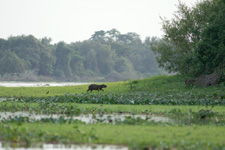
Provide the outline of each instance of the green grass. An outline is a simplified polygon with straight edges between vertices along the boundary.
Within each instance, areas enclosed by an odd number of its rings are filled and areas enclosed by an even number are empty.
[[[205,94],[212,95],[221,95],[225,97],[225,86],[223,85],[211,87],[204,88],[194,87],[186,87],[184,82],[185,78],[183,76],[179,75],[169,76],[166,75],[162,76],[157,76],[140,80],[126,81],[107,83],[103,83],[107,85],[107,88],[104,88],[104,92],[103,91],[97,92],[99,91],[93,91],[92,94],[100,93],[130,93],[143,92],[162,95],[184,94],[190,92],[193,94],[202,95],[200,94],[207,95]],[[56,96],[63,95],[68,93],[73,94],[79,94],[86,93],[89,85],[81,85],[77,86],[73,86],[55,87],[0,87],[0,97],[15,97],[13,96],[22,97],[41,97]],[[49,91],[47,95],[46,93]]]
[[[49,110],[47,111],[53,110],[56,112],[61,113],[60,108],[63,109],[69,109],[72,107],[78,109],[83,113],[91,113],[95,112],[97,113],[101,112],[106,113],[117,113],[121,112],[126,113],[161,113],[161,114],[170,112],[171,110],[178,109],[180,113],[187,113],[191,110],[193,112],[197,112],[202,109],[206,110],[207,109],[211,109],[215,112],[222,113],[225,115],[225,107],[223,106],[214,106],[213,108],[209,106],[180,106],[174,105],[176,106],[160,105],[123,105],[93,104],[88,104],[68,103],[58,103],[53,105],[53,107],[49,106],[50,107],[44,106],[44,108],[41,104],[37,103],[21,103],[13,102],[15,103],[7,102],[1,102],[0,105],[0,111],[26,111],[30,110],[38,113],[39,111],[41,112],[45,110]],[[73,113],[73,109],[71,109],[71,113]]]
[[[142,126],[128,125],[97,124],[95,125],[71,124],[57,124],[49,123],[39,124],[25,123],[21,125],[9,124],[2,126],[0,124],[0,134],[6,136],[1,136],[0,139],[6,142],[12,139],[16,142],[19,142],[28,144],[41,142],[60,143],[91,143],[112,144],[127,145],[132,148],[139,147],[137,148],[151,147],[155,147],[174,148],[183,149],[181,148],[190,149],[220,149],[224,146],[225,138],[225,128],[218,126],[155,126],[157,125],[150,126],[140,125]]]
[[[225,86],[222,84],[217,86],[204,88],[194,87],[186,87],[184,83],[185,77],[178,75],[173,76],[159,76],[138,80],[109,83],[103,83],[108,86],[101,92],[96,91],[86,94],[89,85],[57,87],[0,87],[0,97],[13,97],[17,100],[8,100],[5,102],[0,102],[0,111],[28,111],[40,113],[50,113],[71,114],[73,115],[83,113],[93,114],[98,113],[112,113],[117,112],[137,114],[144,113],[150,113],[164,115],[173,115],[172,117],[179,119],[183,117],[191,116],[193,120],[193,124],[186,124],[146,123],[146,121],[131,120],[123,124],[83,124],[79,122],[55,122],[57,123],[32,121],[27,122],[20,118],[13,119],[8,121],[2,121],[0,125],[0,142],[19,143],[28,145],[35,143],[43,142],[71,144],[76,143],[91,143],[112,144],[127,145],[133,149],[141,149],[149,147],[156,147],[160,149],[168,148],[177,149],[224,149],[225,145],[225,129],[224,125],[225,105]],[[200,117],[208,116],[205,120]],[[211,118],[213,121],[207,123]],[[133,105],[138,103],[143,105]],[[162,105],[152,105],[154,104],[164,104]],[[214,112],[208,111],[210,108]]]
[[[74,105],[81,109],[83,108],[87,108],[88,109],[93,108],[101,110],[108,110],[112,112],[123,112],[127,113],[132,112],[138,113],[153,112],[168,112],[175,108],[182,110],[180,111],[185,113],[189,112],[190,109],[192,109],[192,111],[198,111],[201,109],[206,109],[207,107],[205,106],[177,106],[159,105],[111,105],[93,104],[63,104],[61,105],[65,105],[69,106]],[[225,113],[225,111],[224,106],[216,106],[212,109],[216,112],[223,113]],[[207,108],[211,109],[211,107],[209,107]]]
[[[13,96],[22,97],[42,97],[55,96],[64,95],[68,93],[73,94],[77,94],[86,93],[89,85],[81,85],[77,86],[73,86],[55,87],[0,87],[0,97],[15,97]],[[129,88],[127,88],[127,82],[116,82],[112,83],[105,83],[103,84],[107,84],[108,88],[104,88],[105,93],[110,92],[121,93],[128,92]],[[94,91],[91,93],[97,93],[98,91]],[[99,91],[101,92],[103,92],[104,91]],[[47,93],[48,91],[48,95]]]
[[[225,86],[221,84],[222,85],[216,86],[210,86],[205,88],[201,88],[194,86],[195,87],[189,86],[191,87],[186,87],[185,82],[185,77],[184,77],[180,75],[174,75],[172,76],[165,75],[161,76],[157,76],[140,80],[135,80],[131,81],[131,83],[134,87],[134,91],[145,91],[149,93],[161,93],[165,94],[182,93],[190,92],[190,91],[197,94],[201,93],[208,94],[213,94],[217,93],[224,94],[225,88]]]

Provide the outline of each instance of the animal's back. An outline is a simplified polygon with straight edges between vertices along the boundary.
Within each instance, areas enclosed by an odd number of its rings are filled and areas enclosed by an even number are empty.
[[[98,88],[99,86],[95,84],[90,84],[92,85],[89,85],[88,91],[91,90],[91,91],[94,90],[98,90]]]
[[[107,86],[103,84],[104,85],[100,85],[92,84],[90,85],[89,86],[89,87],[87,91],[92,90],[90,91],[94,90],[98,90],[99,91],[100,90],[105,91],[101,88],[106,88]]]
[[[89,84],[89,88],[95,88],[99,86],[95,84],[91,84],[90,86]]]

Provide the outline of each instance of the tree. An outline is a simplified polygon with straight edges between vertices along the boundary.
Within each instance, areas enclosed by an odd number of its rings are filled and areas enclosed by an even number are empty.
[[[0,57],[4,55],[5,50],[6,50],[10,49],[10,45],[8,41],[3,39],[0,39]]]
[[[64,42],[59,42],[55,44],[51,44],[51,38],[43,37],[45,38],[38,39],[31,35],[14,36],[10,37],[6,40],[0,38],[0,58],[2,70],[0,72],[1,74],[8,73],[19,73],[24,71],[33,72],[38,76],[46,76],[62,80],[75,80],[79,79],[86,80],[93,80],[92,77],[101,77],[102,79],[106,77],[118,80],[128,79],[128,77],[135,78],[137,73],[141,77],[144,72],[144,76],[149,75],[149,73],[155,65],[152,52],[149,49],[149,39],[148,43],[142,42],[138,34],[131,32],[122,35],[117,29],[112,29],[108,31],[99,30],[89,39],[81,42],[76,42],[68,44]],[[8,68],[6,67],[10,64]]]
[[[54,64],[55,74],[59,77],[63,77],[63,78],[67,77],[71,77],[71,73],[70,64],[72,49],[69,47],[63,42],[59,42],[56,47],[55,53],[56,61],[55,66]]]
[[[53,70],[53,64],[55,61],[54,56],[53,58],[51,50],[49,46],[46,42],[50,42],[50,39],[46,41],[46,38],[44,41],[42,38],[42,42],[41,42],[33,36],[31,35],[27,36],[21,35],[23,36],[11,37],[8,40],[8,41],[11,51],[15,53],[18,57],[24,61],[24,66],[26,70],[38,70],[38,75],[51,75]]]
[[[40,55],[39,56],[41,49],[39,45],[39,41],[36,38],[31,35],[27,36],[21,35],[23,36],[11,37],[8,40],[9,44],[10,42],[11,51],[16,53],[17,56],[25,61],[31,70],[33,69],[37,69],[39,65]]]
[[[43,47],[44,51],[43,50],[40,54],[40,57],[38,71],[38,75],[42,75],[47,76],[52,75],[53,71],[53,64],[55,63],[55,59],[56,59],[52,54],[51,50],[46,47]]]
[[[127,72],[128,72],[128,73],[133,71],[133,67],[128,59],[124,57],[120,57],[116,59],[115,66],[115,70],[120,73]]]
[[[118,42],[119,41],[126,44],[137,43],[135,42],[140,43],[141,43],[141,40],[139,35],[135,33],[131,32],[126,33],[128,34],[120,34],[118,38]]]
[[[120,32],[119,31],[115,29],[112,29],[108,31],[105,33],[109,36],[107,36],[107,40],[111,42],[116,41],[117,41],[120,34]]]
[[[186,69],[182,69],[187,67],[183,59],[185,58],[181,56],[181,55],[177,49],[172,43],[165,39],[155,39],[155,40],[151,42],[151,48],[155,53],[156,51],[156,58],[159,65],[161,67],[165,68],[167,71],[172,72],[179,72],[183,74],[185,74]]]
[[[196,42],[195,47],[195,52],[194,50],[195,57],[191,58],[197,62],[198,67],[196,71],[193,67],[192,69],[194,74],[208,74],[214,72],[216,68],[220,67],[221,68],[225,68],[225,1],[219,0],[215,0],[212,2],[207,3],[204,5],[200,5],[199,7],[207,10],[212,13],[206,15],[208,15],[207,25],[201,30],[201,35],[200,33],[201,38],[200,40]],[[199,12],[194,12],[197,13]]]
[[[49,46],[52,40],[53,39],[45,37],[41,39],[41,43],[44,45]]]
[[[70,66],[72,73],[78,75],[82,75],[84,71],[84,64],[83,66],[84,57],[80,56],[78,53],[74,52],[73,53],[71,56]]]
[[[88,53],[86,59],[86,68],[87,68],[93,71],[94,72],[98,73],[97,59],[96,55],[97,57],[97,54],[95,50],[96,49],[91,49]]]
[[[92,36],[90,39],[91,40],[104,42],[106,40],[105,35],[106,34],[105,31],[101,30],[102,31],[96,31]]]
[[[100,72],[101,73],[105,75],[109,73],[112,69],[113,68],[112,53],[110,46],[103,44],[99,43],[95,43],[94,45],[94,49],[96,50],[97,65]]]
[[[8,50],[7,50],[2,58],[0,58],[0,74],[5,75],[3,74],[10,73],[22,73],[24,70],[24,64],[23,60],[20,59],[15,53]]]
[[[117,56],[121,56],[128,57],[126,56],[130,55],[130,50],[128,46],[120,42],[115,42],[111,43],[111,48],[113,51],[114,49],[117,55]]]
[[[158,55],[157,59],[159,63],[159,65],[164,67],[168,70],[172,72],[179,72],[186,75],[195,77],[199,76],[203,74],[209,74],[214,72],[216,68],[223,66],[224,63],[225,53],[225,3],[223,0],[206,0],[197,4],[192,8],[190,8],[184,4],[180,2],[178,6],[178,11],[174,14],[174,18],[170,20],[163,19],[163,30],[165,33],[164,39],[157,39],[151,42],[151,47]]]

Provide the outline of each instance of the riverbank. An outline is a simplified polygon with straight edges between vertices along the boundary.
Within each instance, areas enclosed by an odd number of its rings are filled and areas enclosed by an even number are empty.
[[[138,80],[134,80],[121,82],[103,83],[108,86],[102,91],[87,92],[88,85],[69,86],[59,87],[0,87],[0,94],[1,98],[0,107],[0,111],[2,115],[0,121],[0,142],[3,143],[17,144],[23,147],[28,147],[43,143],[62,144],[70,145],[71,144],[95,144],[127,146],[131,149],[150,149],[154,148],[161,149],[223,149],[225,146],[225,127],[225,86],[221,84],[219,86],[203,88],[195,87],[186,87],[184,83],[184,77],[177,75],[175,76],[160,76]],[[90,119],[95,121],[85,122],[84,119]]]

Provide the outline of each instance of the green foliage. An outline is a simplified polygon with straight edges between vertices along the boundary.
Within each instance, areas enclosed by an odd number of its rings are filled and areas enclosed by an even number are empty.
[[[206,110],[202,109],[200,110],[199,111],[194,113],[194,115],[195,117],[203,119],[208,118],[214,117],[216,114],[211,108],[210,110],[208,109]]]
[[[69,123],[59,124],[61,123],[56,124],[48,122],[50,123],[24,123],[18,126],[19,125],[11,123],[7,124],[1,124],[0,127],[1,141],[6,142],[21,143],[28,147],[32,143],[40,143],[44,141],[48,143],[76,143],[80,144],[85,143],[95,144],[93,143],[112,144],[126,145],[133,149],[142,149],[148,147],[162,149],[169,148],[171,149],[175,147],[179,149],[200,149],[198,150],[211,149],[218,150],[224,148],[224,127],[214,126],[164,126],[150,125],[152,126],[144,125],[116,125],[108,124],[86,125],[78,123],[74,123],[68,124]]]
[[[181,2],[178,6],[178,11],[174,14],[174,18],[170,20],[163,19],[163,28],[165,35],[163,39],[158,39],[152,40],[151,45],[152,49],[158,54],[158,61],[161,66],[172,72],[179,72],[191,76],[199,76],[203,74],[208,74],[212,73],[217,67],[224,68],[225,48],[225,35],[225,27],[224,29],[225,23],[224,19],[225,9],[225,3],[221,0],[213,0],[211,1],[207,0],[197,3],[193,8],[190,8]]]
[[[86,93],[88,85],[59,87],[13,88],[0,87],[0,94],[1,98],[0,107],[0,112],[16,112],[20,111],[25,112],[30,116],[12,116],[8,117],[0,116],[0,139],[3,145],[6,143],[10,144],[28,147],[43,143],[78,144],[110,144],[125,145],[132,149],[145,149],[149,148],[158,149],[223,149],[225,132],[224,107],[225,103],[224,86],[208,87],[203,89],[196,87],[185,87],[184,82],[184,77],[179,75],[174,76],[158,76],[139,80],[135,80],[123,82],[107,83],[107,87],[104,92],[98,92]],[[75,118],[77,116],[82,117],[82,114],[96,120],[95,124],[87,124]],[[152,118],[159,117],[164,118],[169,121],[157,121]],[[119,118],[113,118],[113,115],[124,116],[123,120]],[[38,115],[42,118],[32,118],[32,115]],[[12,98],[2,98],[7,96]],[[109,115],[105,118],[102,116]],[[138,117],[144,115],[145,117]],[[49,91],[47,95],[46,91]]]
[[[72,77],[71,76],[70,62],[72,49],[67,46],[64,42],[59,42],[56,47],[56,49],[54,53],[55,53],[56,59],[56,63],[54,64],[54,68],[56,76],[64,78]]]
[[[58,80],[75,81],[73,80],[85,81],[102,80],[106,79],[112,81],[125,80],[129,78],[152,76],[161,73],[156,63],[155,57],[150,48],[149,41],[142,42],[138,34],[130,32],[126,34],[122,34],[115,29],[107,31],[96,31],[89,40],[78,42],[68,44],[64,42],[60,42],[55,44],[51,44],[51,38],[43,38],[39,40],[31,35],[27,36],[21,35],[23,36],[11,37],[8,40],[0,39],[0,59],[7,54],[4,53],[9,50],[17,56],[20,60],[18,64],[23,64],[23,69],[20,71],[16,70],[16,67],[9,67],[7,72],[16,72],[20,73],[26,71],[32,71],[37,76],[46,76]],[[3,74],[8,73],[2,70]],[[22,74],[18,74],[18,76],[22,76]],[[111,75],[113,74],[117,74],[117,76]],[[6,59],[1,60],[6,62]],[[5,62],[1,63],[5,65]]]
[[[158,54],[156,58],[159,64],[159,66],[164,68],[170,72],[181,72],[182,74],[181,70],[184,66],[185,68],[185,63],[184,65],[182,54],[180,54],[179,49],[173,46],[169,41],[165,40],[157,39],[158,38],[153,38],[151,44],[151,49]]]
[[[15,101],[11,102],[12,101],[8,99],[8,100],[1,103],[0,104],[0,111],[5,112],[12,112],[25,111],[34,112],[38,114],[43,114],[41,113],[50,114],[52,113],[57,114],[75,115],[84,114],[91,114],[89,113],[98,114],[104,114],[119,113],[124,114],[128,113],[133,114],[153,114],[165,116],[174,115],[193,115],[198,114],[200,110],[205,110],[207,106],[211,108],[211,106],[189,105],[135,105],[113,104],[110,105],[106,104],[86,104],[70,102],[66,103],[56,103],[52,101],[50,102],[44,101],[43,99],[38,101],[37,99],[35,103],[27,103],[26,101],[16,102]],[[220,115],[225,115],[224,108],[224,106],[215,106],[209,111],[212,111],[217,117]]]
[[[32,70],[38,70],[38,74],[41,75],[50,75],[52,72],[52,66],[54,62],[54,59],[51,54],[51,50],[47,47],[41,44],[40,41],[31,35],[27,36],[10,37],[8,40],[8,43],[10,43],[10,48],[12,52],[16,53],[17,56],[21,59],[25,61],[25,65],[27,68],[25,69]]]
[[[175,76],[158,76],[141,80],[136,80],[128,82],[124,82],[106,83],[107,87],[104,92],[100,92],[96,91],[91,93],[87,93],[88,85],[77,86],[61,87],[51,87],[21,88],[9,88],[1,87],[0,96],[7,97],[11,97],[15,96],[19,101],[36,102],[42,100],[50,102],[65,103],[65,102],[69,103],[72,102],[88,104],[94,103],[95,104],[121,104],[140,105],[138,104],[146,105],[150,105],[154,104],[159,105],[202,105],[206,106],[210,105],[225,105],[224,86],[213,87],[203,88],[205,89],[194,87],[186,87],[184,83],[184,77],[177,75]],[[46,94],[47,90],[50,93]]]
[[[9,73],[20,73],[24,71],[25,69],[24,61],[17,56],[14,52],[9,51],[5,51],[3,56],[0,59],[0,74],[3,75]]]
[[[133,70],[132,66],[130,62],[127,58],[123,57],[120,57],[116,59],[115,64],[115,70],[119,73],[128,72],[132,72]]]
[[[194,74],[207,74],[211,73],[219,66],[224,67],[225,61],[225,31],[225,27],[224,29],[225,23],[225,19],[224,21],[225,13],[225,5],[224,1],[220,0],[213,0],[215,1],[199,5],[199,8],[202,9],[208,13],[210,12],[207,17],[207,21],[208,25],[205,26],[202,30],[200,35],[202,39],[197,42],[196,43],[196,47],[194,53],[197,56],[192,59],[197,59],[196,62],[198,62],[197,66],[199,66],[198,71],[193,70]]]
[[[69,103],[71,102],[89,104],[117,104],[138,105],[189,105],[207,105],[205,106],[212,105],[225,105],[225,99],[223,98],[218,98],[214,101],[212,95],[192,95],[192,93],[188,93],[182,94],[177,93],[173,95],[172,95],[150,94],[146,92],[137,92],[139,93],[125,94],[117,94],[113,93],[101,94],[103,93],[97,94],[81,94],[69,95],[67,94],[62,96],[58,96],[43,98],[31,98],[33,97],[20,99],[18,101],[23,100],[21,101],[32,102],[37,102],[41,100],[50,101],[48,102],[65,103]]]

